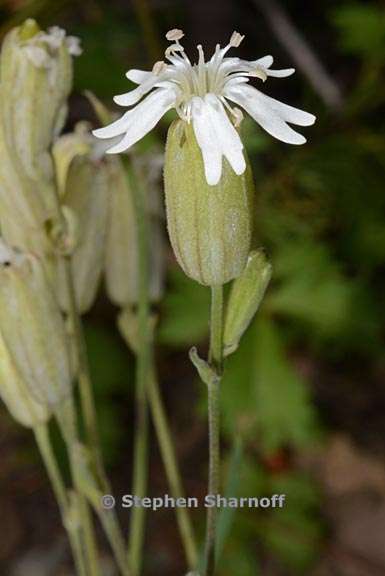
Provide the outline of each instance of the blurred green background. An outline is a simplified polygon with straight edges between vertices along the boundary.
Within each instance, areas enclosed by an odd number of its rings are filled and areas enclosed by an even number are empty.
[[[307,130],[308,144],[297,149],[274,140],[247,118],[242,129],[253,166],[258,199],[255,245],[264,247],[274,266],[273,279],[261,310],[236,354],[229,360],[222,388],[224,480],[228,495],[287,494],[286,506],[282,511],[240,510],[222,515],[220,530],[222,555],[218,573],[222,576],[294,576],[379,576],[385,574],[385,359],[383,341],[385,310],[385,169],[384,108],[385,3],[320,0],[289,0],[282,4],[265,0],[132,0],[82,0],[1,0],[0,34],[32,15],[43,27],[58,24],[82,39],[83,55],[75,60],[74,88],[66,131],[82,118],[95,119],[82,91],[91,90],[110,106],[113,96],[130,88],[124,74],[129,67],[148,68],[163,55],[166,31],[177,26],[186,32],[185,46],[191,53],[200,42],[210,51],[217,42],[225,43],[235,29],[247,35],[239,51],[249,60],[273,53],[278,69],[295,65],[298,74],[287,80],[271,79],[261,88],[265,93],[318,115],[317,125]],[[186,357],[190,345],[207,346],[209,293],[183,276],[168,248],[166,294],[159,306],[157,353],[161,384],[175,437],[188,495],[205,495],[207,456],[204,391]],[[70,574],[59,517],[31,437],[12,422],[2,406],[0,412],[0,506],[4,531],[0,544],[0,572],[6,576]],[[85,320],[105,453],[116,494],[130,492],[133,421],[133,362],[115,328],[116,311],[107,301],[101,289],[97,304]],[[180,576],[184,573],[183,555],[171,510],[148,515],[145,575]],[[154,435],[151,450],[150,491],[154,495],[168,491]],[[141,145],[149,151],[163,145],[168,122],[164,121]],[[203,535],[204,515],[193,510],[194,522]],[[129,516],[124,512],[121,519],[126,526]]]

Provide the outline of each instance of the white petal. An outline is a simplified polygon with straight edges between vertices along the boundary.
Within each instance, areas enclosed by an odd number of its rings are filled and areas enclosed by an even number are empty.
[[[118,153],[125,150],[134,144],[152,129],[153,129],[163,115],[175,105],[176,94],[174,90],[157,89],[147,97],[134,108],[126,113],[120,121],[124,120],[119,127],[119,132],[112,128],[118,124],[119,120],[107,127],[94,131],[95,136],[109,137],[115,136],[119,133],[123,133],[120,129],[124,126],[125,135],[119,143],[108,150],[108,153]]]
[[[302,135],[294,131],[286,122],[302,125],[309,125],[313,123],[316,118],[312,115],[282,103],[266,96],[259,91],[249,85],[235,86],[229,85],[226,89],[225,96],[244,108],[267,132],[281,141],[292,144],[302,144],[307,141]]]
[[[162,78],[165,78],[165,75],[158,76],[152,75],[135,89],[121,95],[116,96],[112,99],[119,105],[124,106],[130,106],[135,104],[146,94],[155,87],[160,87],[167,88],[173,86],[168,82],[162,81]]]
[[[281,69],[277,70],[265,69],[267,76],[273,77],[277,77],[281,78],[290,76],[295,73],[295,69],[293,68],[290,68],[286,69]]]
[[[142,97],[145,94],[153,88],[155,84],[155,80],[149,78],[149,80],[140,85],[136,88],[126,93],[120,95],[114,96],[113,100],[117,104],[121,106],[130,106],[137,103]]]
[[[215,131],[212,126],[210,119],[210,115],[209,106],[205,105],[204,101],[197,96],[192,99],[192,119],[194,132],[199,146],[202,152],[206,179],[209,185],[217,185],[220,179],[222,170],[222,155],[216,135]]]
[[[218,141],[224,155],[237,175],[242,174],[246,168],[245,160],[242,152],[243,148],[243,145],[237,131],[229,119],[219,99],[214,94],[207,94],[204,101],[209,105],[210,109],[209,108],[210,119]]]
[[[259,94],[258,98],[263,102],[266,107],[269,107],[277,113],[281,117],[286,121],[292,124],[303,126],[308,126],[313,125],[316,119],[314,115],[291,106],[269,97],[248,85],[247,89],[257,92]]]
[[[130,117],[132,111],[127,111],[123,116],[110,124],[106,126],[92,131],[93,135],[99,138],[104,139],[112,138],[123,134],[126,130],[129,123]]]
[[[127,71],[126,76],[128,79],[137,84],[140,84],[147,80],[147,79],[154,74],[150,71],[145,71],[137,69],[131,69]]]
[[[253,64],[258,65],[256,66],[261,66],[265,68],[270,68],[270,67],[273,63],[273,56],[269,55],[268,55],[254,61]]]
[[[252,62],[252,64],[258,66],[262,67],[268,76],[275,77],[287,77],[291,75],[295,72],[294,68],[283,69],[279,70],[270,70],[274,60],[272,56],[268,55]]]

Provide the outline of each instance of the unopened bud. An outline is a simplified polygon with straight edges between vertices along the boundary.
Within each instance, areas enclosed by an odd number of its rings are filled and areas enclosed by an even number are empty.
[[[138,354],[140,347],[140,343],[138,319],[138,314],[129,306],[127,306],[121,310],[117,318],[117,323],[119,331],[128,346],[134,354]],[[156,315],[150,315],[148,318],[148,328],[149,334],[153,335],[157,320]]]
[[[30,393],[38,403],[52,407],[57,406],[70,392],[72,379],[69,354],[64,322],[51,285],[46,276],[44,268],[39,258],[31,254],[21,253],[8,247],[2,240],[0,246],[0,329],[5,345],[14,364]]]
[[[48,420],[50,416],[50,411],[47,405],[39,404],[31,394],[27,386],[18,372],[3,340],[0,329],[0,397],[15,420],[24,426],[33,428],[39,424]]]
[[[221,285],[240,275],[245,266],[250,247],[253,217],[254,189],[250,167],[239,177],[224,159],[221,179],[217,185],[207,185],[201,151],[196,141],[192,126],[183,121],[176,121],[170,126],[166,148],[165,171],[165,189],[168,229],[173,250],[179,263],[186,274],[203,285]]]
[[[136,184],[136,179],[131,181],[129,177],[128,168],[117,158],[112,158],[109,164],[110,177],[109,191],[110,207],[107,233],[105,270],[107,291],[111,301],[122,307],[138,302],[139,289],[138,258],[138,233],[133,194],[143,192],[132,189]],[[146,194],[146,209],[151,220],[148,238],[149,247],[148,262],[149,284],[149,296],[151,300],[158,300],[162,290],[163,270],[163,239],[161,235],[159,218],[157,214],[151,214],[151,197]]]
[[[235,280],[232,286],[227,306],[224,333],[224,351],[225,355],[229,355],[237,349],[241,338],[248,327],[256,312],[260,305],[267,287],[271,278],[272,268],[262,251],[255,251],[250,253],[246,267],[240,277]]]
[[[56,181],[60,197],[64,197],[66,190],[66,182],[69,169],[72,162],[77,156],[81,156],[91,152],[91,139],[86,124],[80,123],[75,128],[74,132],[66,134],[57,139],[53,146],[52,153],[54,158],[55,164]]]
[[[0,187],[1,205],[7,207],[11,204],[12,210],[9,218],[16,218],[31,228],[41,229],[44,222],[55,213],[56,207],[54,173],[50,149],[52,142],[63,126],[66,115],[66,101],[72,85],[72,67],[71,48],[64,31],[54,27],[47,32],[40,31],[35,21],[27,20],[24,24],[11,30],[4,39],[0,58],[1,78],[0,121],[0,142],[1,152]],[[21,247],[17,238],[6,238]]]
[[[76,223],[76,234],[75,245],[71,259],[71,264],[76,300],[79,312],[84,313],[91,307],[95,299],[101,279],[104,262],[105,245],[109,197],[110,192],[108,177],[108,169],[105,161],[93,161],[90,156],[82,156],[74,159],[69,167],[66,179],[65,190],[62,200],[64,208],[71,213]],[[58,291],[60,303],[64,310],[68,310],[68,296],[66,290],[66,284],[63,280],[63,262],[59,262]]]

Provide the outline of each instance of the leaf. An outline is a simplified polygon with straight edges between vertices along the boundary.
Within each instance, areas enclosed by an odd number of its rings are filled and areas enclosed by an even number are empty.
[[[344,329],[350,317],[353,291],[352,285],[342,274],[331,258],[326,247],[321,244],[316,244],[310,241],[292,242],[281,248],[275,260],[276,277],[281,281],[269,298],[269,308],[274,312],[290,316],[309,323],[326,335],[334,335]]]
[[[310,480],[298,473],[291,473],[286,475],[272,476],[270,480],[272,493],[285,494],[286,498],[284,508],[277,510],[271,510],[267,521],[261,533],[265,545],[286,564],[290,565],[298,573],[307,573],[308,568],[318,551],[321,539],[322,529],[319,519],[319,505],[320,497]]]
[[[265,451],[270,452],[286,445],[302,446],[315,439],[316,435],[316,418],[307,387],[306,383],[290,364],[285,354],[284,345],[277,328],[268,318],[261,318],[257,323],[255,332],[254,379],[254,393],[256,417],[262,446]]]
[[[221,384],[221,402],[223,417],[223,428],[230,434],[240,431],[248,436],[257,432],[261,447],[265,451],[270,452],[287,445],[301,446],[314,440],[317,435],[317,429],[315,412],[312,406],[306,383],[294,369],[286,356],[284,343],[279,334],[279,328],[269,319],[262,315],[254,323],[245,337],[238,351],[227,363],[224,377]]]

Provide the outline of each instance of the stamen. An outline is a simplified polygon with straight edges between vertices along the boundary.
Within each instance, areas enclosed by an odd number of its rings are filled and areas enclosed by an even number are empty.
[[[206,90],[206,76],[205,61],[204,52],[202,46],[203,45],[198,45],[197,47],[199,55],[198,66],[198,93],[201,95],[205,94]]]
[[[184,52],[184,50],[182,46],[178,43],[176,43],[169,46],[168,47],[165,52],[166,57],[175,52]]]
[[[236,31],[234,31],[231,37],[229,42],[230,46],[238,48],[245,36]]]
[[[243,113],[242,113],[241,109],[237,108],[233,108],[232,111],[234,118],[234,124],[236,128],[239,127],[244,117]]]
[[[159,75],[160,74],[164,71],[167,66],[165,62],[163,61],[157,61],[154,65],[152,69],[152,71],[155,75]]]
[[[166,39],[173,42],[175,41],[177,42],[182,38],[184,37],[184,34],[182,30],[178,29],[173,29],[169,31],[168,31],[166,35]]]
[[[197,47],[199,55],[199,65],[201,65],[205,63],[205,60],[203,48],[201,44],[200,43]]]
[[[235,127],[238,127],[241,123],[244,117],[242,112],[240,109],[236,107],[232,108],[228,102],[225,97],[221,96],[220,99],[225,108],[230,112],[234,119],[234,123]]]
[[[234,31],[231,37],[229,42],[221,52],[222,58],[223,58],[230,48],[235,47],[239,47],[245,36],[235,31]]]

